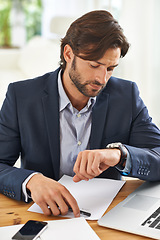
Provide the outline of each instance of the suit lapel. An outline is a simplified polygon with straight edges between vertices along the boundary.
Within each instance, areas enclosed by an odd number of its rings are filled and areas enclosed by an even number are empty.
[[[49,141],[50,150],[52,159],[53,168],[54,172],[55,180],[59,180],[60,157],[60,142],[59,123],[59,104],[58,85],[58,81],[57,83],[58,75],[59,70],[57,70],[51,74],[47,81],[47,85],[44,91],[44,95],[42,98],[43,105],[47,130]]]
[[[108,106],[108,102],[109,94],[102,92],[97,98],[96,103],[93,108],[92,113],[92,124],[91,131],[90,144],[90,148],[93,149],[98,149],[101,147],[101,143],[103,132],[104,126],[106,119],[107,112]]]

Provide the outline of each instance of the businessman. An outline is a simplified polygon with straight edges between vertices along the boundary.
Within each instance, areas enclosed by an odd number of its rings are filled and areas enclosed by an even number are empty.
[[[123,175],[130,176],[150,181],[160,180],[160,131],[151,120],[146,107],[139,95],[138,88],[134,82],[124,80],[112,77],[112,73],[119,63],[119,59],[125,56],[129,48],[129,44],[120,26],[108,11],[93,11],[84,15],[72,23],[61,43],[61,60],[60,67],[54,71],[33,79],[10,84],[0,114],[0,192],[16,200],[23,200],[27,202],[31,199],[38,204],[46,215],[53,213],[55,215],[66,214],[69,206],[73,209],[74,215],[79,217],[79,208],[76,201],[69,191],[57,181],[64,173],[73,177],[73,181],[89,180],[95,177],[118,179]],[[21,159],[21,168],[13,167],[20,155]]]

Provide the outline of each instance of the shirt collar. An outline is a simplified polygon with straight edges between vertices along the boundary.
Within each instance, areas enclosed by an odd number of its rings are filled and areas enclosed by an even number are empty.
[[[62,82],[62,80],[61,76],[62,70],[60,70],[58,76],[58,89],[60,98],[59,99],[60,103],[59,107],[60,105],[60,113],[63,110],[70,104],[72,105],[64,90]],[[86,106],[88,109],[93,107],[96,101],[96,97],[90,97],[88,101]]]
[[[61,76],[62,70],[60,70],[58,76],[58,89],[60,98],[59,99],[60,112],[64,109],[65,109],[66,106],[70,104],[70,101],[65,92],[63,87],[62,82]]]

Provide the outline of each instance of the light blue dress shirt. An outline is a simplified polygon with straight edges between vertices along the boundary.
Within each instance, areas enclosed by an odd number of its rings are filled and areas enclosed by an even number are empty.
[[[86,106],[80,111],[79,111],[73,107],[71,103],[64,90],[61,79],[61,73],[60,71],[58,78],[58,86],[59,96],[60,110],[59,108],[60,114],[60,177],[64,174],[71,175],[69,176],[74,176],[73,168],[77,157],[79,152],[84,150],[89,149],[89,142],[91,130],[91,117],[92,109],[96,101],[96,97],[90,98]]]

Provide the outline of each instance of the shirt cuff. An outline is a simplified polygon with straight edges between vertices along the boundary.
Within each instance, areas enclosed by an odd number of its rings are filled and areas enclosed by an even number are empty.
[[[28,202],[28,198],[31,198],[31,196],[29,196],[29,194],[27,192],[26,186],[28,182],[31,178],[33,176],[37,174],[38,174],[38,172],[34,172],[36,173],[33,173],[27,177],[23,183],[22,184],[22,193],[23,193],[25,198],[25,202]]]

